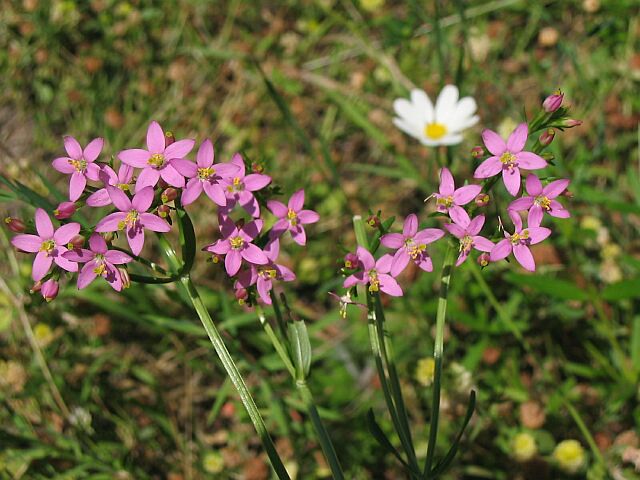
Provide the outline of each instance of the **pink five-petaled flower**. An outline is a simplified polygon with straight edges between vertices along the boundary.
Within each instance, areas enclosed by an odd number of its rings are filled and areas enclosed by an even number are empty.
[[[116,265],[124,264],[134,260],[128,254],[115,250],[108,250],[106,241],[100,234],[94,233],[89,239],[89,245],[90,249],[80,249],[70,250],[63,254],[65,258],[74,262],[85,263],[78,276],[77,285],[77,289],[82,289],[89,285],[97,276],[103,277],[115,291],[122,291],[123,284],[121,276]]]
[[[360,246],[357,249],[357,255],[362,263],[363,270],[355,273],[346,278],[343,284],[343,288],[350,288],[358,284],[369,285],[369,291],[372,293],[380,291],[384,292],[392,296],[402,296],[403,292],[400,286],[390,273],[393,261],[393,257],[389,254],[385,254],[376,261],[368,250]]]
[[[448,168],[442,168],[440,175],[440,181],[439,192],[432,195],[436,197],[436,211],[443,213],[447,213],[452,210],[462,210],[461,206],[470,203],[479,194],[482,188],[480,185],[467,185],[456,189],[453,176]]]
[[[400,274],[412,259],[418,267],[425,271],[429,272],[433,270],[432,261],[426,250],[427,245],[443,237],[444,233],[442,230],[434,228],[428,228],[418,231],[419,223],[416,214],[409,214],[405,220],[402,234],[396,233],[390,233],[381,237],[381,244],[389,248],[398,249],[394,255],[390,272],[394,277]]]
[[[239,171],[239,167],[235,164],[228,164],[224,163],[214,164],[214,150],[212,142],[207,139],[201,145],[196,156],[196,164],[190,161],[185,159],[174,160],[174,166],[178,172],[189,179],[182,194],[181,199],[183,205],[188,205],[194,202],[200,195],[204,191],[211,200],[220,206],[225,207],[227,202],[225,192],[220,182],[234,175]]]
[[[241,288],[247,289],[251,285],[256,284],[258,293],[264,303],[270,305],[272,302],[270,296],[270,292],[273,288],[273,280],[285,281],[286,282],[294,281],[296,278],[295,274],[288,268],[283,265],[276,263],[279,253],[279,241],[277,238],[270,241],[264,248],[264,252],[269,260],[268,264],[262,265],[251,265],[249,270],[245,270],[238,275],[238,279],[235,287],[237,291]]]
[[[83,150],[81,146],[75,138],[70,136],[64,136],[64,144],[68,157],[64,157],[56,158],[52,163],[54,168],[58,171],[65,174],[71,174],[69,189],[69,200],[74,202],[80,198],[86,186],[87,180],[98,181],[100,168],[95,162],[103,147],[104,141],[102,138],[95,138]]]
[[[190,139],[179,140],[166,147],[165,135],[161,127],[156,121],[152,121],[148,128],[146,141],[148,150],[140,149],[130,149],[122,151],[118,154],[118,158],[123,162],[135,168],[142,168],[136,183],[136,192],[147,186],[154,187],[161,178],[171,185],[180,188],[184,187],[185,183],[184,178],[173,166],[173,160],[185,157],[193,148],[195,141]]]
[[[166,221],[155,215],[147,212],[152,203],[154,196],[154,191],[152,187],[146,187],[137,192],[131,200],[123,191],[116,187],[106,186],[113,204],[119,211],[108,215],[97,223],[95,232],[111,232],[119,230],[126,230],[126,237],[132,252],[137,256],[142,249],[144,242],[144,228],[157,232],[168,232],[172,228]]]
[[[47,274],[53,262],[65,270],[72,272],[77,272],[77,265],[62,256],[68,250],[67,245],[80,231],[80,223],[70,223],[62,226],[55,230],[50,218],[43,209],[37,208],[35,214],[35,222],[37,235],[27,234],[18,235],[11,240],[13,246],[23,251],[31,253],[37,253],[33,263],[32,274],[33,280],[37,282]]]
[[[570,217],[570,212],[563,207],[555,198],[559,196],[566,189],[570,182],[567,178],[554,181],[543,187],[538,177],[533,174],[529,174],[525,182],[528,195],[512,202],[507,209],[517,211],[529,210],[528,215],[528,226],[539,226],[542,221],[544,213],[559,218],[566,218]]]
[[[122,162],[116,175],[115,171],[109,166],[105,164],[102,168],[99,176],[105,186],[91,194],[87,199],[87,205],[94,207],[100,207],[108,205],[112,203],[108,192],[106,186],[111,186],[116,187],[123,191],[131,191],[131,182],[133,178],[134,168]]]
[[[471,220],[466,211],[463,210],[454,217],[454,223],[444,225],[445,228],[460,241],[460,253],[455,266],[458,266],[464,262],[473,248],[482,252],[491,252],[494,246],[493,242],[482,236],[478,235],[484,224],[485,220],[485,215],[480,215],[475,217]]]
[[[520,168],[531,170],[543,168],[548,164],[542,157],[532,152],[523,151],[528,135],[528,127],[526,123],[521,123],[513,131],[506,142],[495,132],[487,129],[482,132],[482,137],[486,147],[492,155],[476,168],[474,178],[487,178],[492,177],[502,171],[503,180],[506,188],[512,196],[516,196],[519,192],[521,181]]]
[[[253,194],[253,192],[260,190],[271,182],[271,177],[263,174],[253,174],[245,175],[245,167],[244,162],[240,154],[236,153],[232,158],[231,163],[238,167],[238,171],[235,176],[224,180],[225,192],[227,199],[227,212],[238,202],[252,217],[256,218],[260,216],[260,208],[258,203]]]
[[[303,247],[306,243],[306,233],[302,225],[318,222],[320,216],[315,211],[309,210],[302,210],[304,202],[304,190],[302,189],[294,193],[289,200],[286,206],[281,202],[273,200],[268,201],[267,205],[269,209],[278,219],[271,231],[271,238],[279,237],[289,230],[294,241]]]
[[[251,264],[258,265],[265,265],[269,263],[269,259],[265,253],[258,247],[251,242],[257,237],[261,230],[263,225],[263,221],[259,219],[249,222],[240,228],[235,225],[232,220],[227,217],[220,217],[220,228],[223,238],[210,245],[203,248],[203,250],[219,255],[225,255],[225,268],[229,276],[234,276],[239,270],[243,259]]]
[[[509,215],[515,226],[515,230],[513,234],[504,233],[506,238],[497,243],[490,252],[490,261],[493,262],[504,259],[512,252],[517,261],[528,271],[535,271],[535,262],[529,246],[541,242],[551,234],[551,230],[545,227],[533,226],[523,229],[522,220],[519,214],[510,210]]]

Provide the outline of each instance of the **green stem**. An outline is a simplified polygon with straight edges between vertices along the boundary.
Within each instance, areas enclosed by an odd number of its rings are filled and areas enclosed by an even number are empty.
[[[439,0],[434,1],[435,8],[434,31],[435,35],[436,49],[438,59],[440,78],[440,85],[441,89],[444,85],[445,79],[445,64],[443,51],[442,46],[442,35],[440,21],[440,9]]]
[[[436,323],[436,335],[434,349],[435,370],[434,375],[431,417],[427,454],[423,476],[426,478],[431,472],[435,453],[438,430],[441,386],[441,379],[443,359],[444,329],[445,325],[448,296],[452,267],[455,257],[455,250],[451,244],[449,244],[446,251],[441,276],[441,282],[440,291],[437,308]]]
[[[602,465],[605,465],[605,461],[602,454],[589,430],[578,412],[569,401],[565,399],[563,402],[575,422],[583,435],[589,446],[596,461]]]

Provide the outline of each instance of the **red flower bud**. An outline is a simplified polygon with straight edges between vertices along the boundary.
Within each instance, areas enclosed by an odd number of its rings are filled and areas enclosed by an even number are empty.
[[[39,281],[32,285],[32,286],[29,291],[32,294],[40,291],[42,287],[42,281]]]
[[[27,229],[23,221],[17,218],[13,217],[6,217],[4,220],[6,225],[9,230],[15,233],[22,233]]]
[[[543,109],[548,113],[554,112],[559,109],[562,104],[563,100],[564,94],[558,90],[551,95],[546,98],[543,102]]]
[[[160,205],[157,210],[158,214],[161,218],[166,218],[168,217],[171,210],[171,208],[167,205]]]
[[[239,288],[235,290],[235,297],[238,301],[240,305],[244,304],[248,297],[248,293],[246,289],[242,288]]]
[[[555,136],[555,130],[552,128],[548,128],[540,135],[539,140],[540,144],[543,146],[548,146],[553,140]]]
[[[84,245],[85,241],[85,237],[79,234],[71,238],[67,245],[68,250],[69,249],[81,249]]]
[[[582,125],[583,121],[569,118],[562,121],[561,125],[562,127],[567,128],[571,128]]]
[[[40,292],[45,301],[49,302],[53,300],[57,297],[59,290],[59,285],[57,281],[53,279],[49,279],[41,285]]]
[[[373,228],[377,228],[379,227],[381,223],[379,217],[375,215],[372,215],[368,217],[367,222],[368,225]]]
[[[344,258],[344,262],[345,268],[352,269],[357,268],[359,261],[358,256],[354,253],[348,253]]]
[[[176,199],[178,195],[178,191],[176,188],[170,187],[166,189],[165,189],[161,195],[161,199],[163,203],[168,203]]]
[[[259,162],[253,162],[251,165],[251,169],[253,173],[258,173],[260,174],[264,172],[264,166]]]
[[[174,134],[170,131],[166,131],[168,132],[165,132],[165,148],[174,143],[175,142],[175,138]]]
[[[474,199],[475,203],[478,207],[483,207],[489,204],[490,200],[490,196],[485,193],[481,193],[476,196],[475,201]]]
[[[474,158],[478,158],[484,156],[485,154],[484,148],[481,146],[476,146],[471,149],[471,156]]]
[[[485,267],[490,263],[490,254],[485,252],[478,256],[477,261],[477,262],[480,266]]]
[[[76,211],[78,206],[73,202],[67,201],[59,204],[57,208],[53,212],[56,219],[61,220],[70,218]]]

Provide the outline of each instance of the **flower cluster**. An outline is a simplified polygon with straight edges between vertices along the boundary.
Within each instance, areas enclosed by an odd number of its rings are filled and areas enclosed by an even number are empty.
[[[522,190],[523,179],[521,170],[536,171],[548,167],[548,162],[540,153],[552,141],[556,129],[569,128],[580,123],[566,117],[566,109],[561,107],[562,96],[555,94],[544,101],[541,113],[530,123],[520,123],[506,140],[493,130],[485,129],[482,133],[484,147],[473,147],[472,157],[480,162],[473,175],[482,184],[468,184],[457,188],[451,171],[445,167],[441,168],[439,189],[426,199],[434,199],[436,215],[442,217],[444,231],[438,228],[420,228],[417,215],[412,213],[405,220],[402,233],[389,233],[382,222],[375,223],[381,233],[380,244],[393,251],[382,254],[377,261],[369,250],[361,247],[346,256],[344,271],[347,276],[342,286],[349,289],[358,284],[367,285],[370,292],[382,291],[395,297],[404,294],[396,279],[412,260],[422,270],[429,272],[434,268],[426,247],[449,233],[459,244],[458,266],[465,262],[473,250],[479,251],[478,262],[483,267],[513,255],[517,262],[527,271],[535,271],[536,265],[530,247],[546,239],[552,231],[542,225],[545,214],[558,218],[567,218],[571,213],[557,200],[568,188],[569,179],[556,179],[546,182],[532,172],[526,176],[524,193],[509,204],[506,213],[515,227],[511,234],[503,226],[500,216],[491,232],[481,235],[487,216],[477,211],[489,204],[490,194],[500,174],[505,188],[510,196],[517,197]],[[458,143],[462,139],[458,132],[477,122],[477,117],[467,118],[475,112],[475,102],[469,96],[458,101],[458,92],[455,87],[446,86],[439,96],[435,109],[424,92],[417,90],[411,91],[411,102],[403,99],[396,100],[394,107],[399,117],[394,120],[397,126],[426,145],[434,146]],[[446,120],[447,132],[457,132],[447,139],[443,136],[442,141],[434,137],[435,126]],[[526,149],[531,124],[543,134]]]
[[[286,205],[276,200],[257,200],[255,193],[264,189],[262,198],[272,191],[265,189],[273,179],[259,171],[248,173],[242,156],[236,153],[229,163],[215,163],[213,143],[207,139],[200,144],[194,161],[187,159],[196,144],[192,139],[177,140],[154,121],[148,126],[145,149],[136,148],[120,151],[116,156],[120,163],[116,172],[113,164],[99,161],[104,144],[102,137],[92,140],[84,149],[75,138],[68,136],[63,139],[67,156],[54,159],[53,168],[69,177],[69,200],[61,203],[52,213],[62,224],[57,230],[46,211],[39,208],[35,214],[35,231],[29,233],[26,223],[14,218],[6,219],[7,226],[18,235],[11,240],[14,247],[21,251],[36,254],[33,262],[32,277],[36,283],[33,288],[49,301],[56,297],[59,288],[58,281],[64,272],[78,273],[77,288],[83,289],[100,276],[115,290],[119,291],[128,286],[130,281],[127,265],[134,261],[149,264],[139,257],[144,248],[146,232],[168,233],[172,228],[170,211],[192,204],[204,193],[217,207],[220,234],[221,238],[202,249],[213,254],[214,263],[224,259],[225,272],[235,279],[236,296],[244,301],[256,293],[264,303],[271,303],[270,294],[275,280],[289,282],[297,278],[291,270],[278,262],[281,237],[289,232],[295,243],[304,246],[306,242],[305,226],[319,221],[317,212],[303,209],[304,190],[295,191]],[[82,227],[80,223],[67,221],[83,206],[94,208],[109,207],[111,211],[99,219],[93,228]],[[275,224],[269,231],[263,232],[264,221],[261,203],[275,218]],[[112,245],[119,235],[125,236],[129,249]],[[248,222],[241,218],[234,222],[237,213],[252,217]]]

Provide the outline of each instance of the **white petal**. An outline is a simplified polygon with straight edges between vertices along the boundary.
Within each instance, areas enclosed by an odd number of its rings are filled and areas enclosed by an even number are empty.
[[[435,111],[435,122],[446,124],[455,115],[459,92],[457,87],[453,85],[446,85],[439,94],[436,104]]]
[[[404,132],[411,136],[420,140],[424,137],[422,130],[423,130],[420,126],[416,125],[405,120],[400,118],[393,118],[393,122],[395,126]]]
[[[476,113],[477,107],[475,100],[471,97],[464,97],[457,103],[456,108],[456,118],[460,119],[470,117]]]
[[[453,145],[461,143],[464,137],[460,134],[448,134],[438,140],[439,144],[444,145]]]
[[[413,89],[411,92],[411,98],[415,111],[421,113],[421,118],[424,122],[429,123],[433,123],[434,113],[434,108],[432,103],[427,94],[423,90],[417,89]]]
[[[471,127],[476,124],[479,120],[479,116],[475,115],[471,117],[457,117],[452,119],[450,123],[446,125],[449,133],[457,133],[461,132],[466,129]]]
[[[405,99],[395,99],[393,106],[396,113],[400,118],[412,124],[418,124],[422,123],[422,116],[412,103]]]

